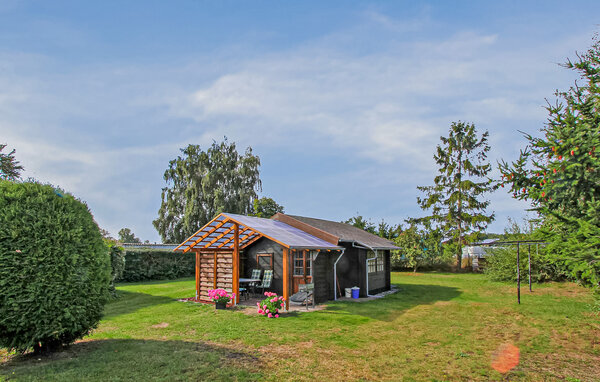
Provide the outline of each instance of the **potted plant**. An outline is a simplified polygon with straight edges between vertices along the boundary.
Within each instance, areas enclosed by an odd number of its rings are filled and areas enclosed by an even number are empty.
[[[215,309],[226,309],[227,304],[235,298],[235,293],[229,293],[223,289],[213,289],[208,291],[208,295],[211,300],[215,303]]]
[[[285,305],[285,299],[280,296],[278,297],[276,293],[270,292],[266,292],[263,294],[267,297],[260,302],[257,303],[258,313],[268,317],[269,318],[278,318],[280,309],[283,309]]]

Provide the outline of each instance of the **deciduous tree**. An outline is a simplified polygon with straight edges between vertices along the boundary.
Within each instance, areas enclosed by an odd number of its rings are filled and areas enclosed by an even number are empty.
[[[237,152],[235,143],[229,143],[226,138],[222,143],[215,142],[205,151],[198,145],[190,145],[181,150],[183,155],[169,162],[169,166],[163,175],[167,185],[162,191],[162,201],[157,218],[153,223],[164,242],[176,243],[181,242],[204,225],[219,213],[224,212],[243,214],[250,214],[253,210],[253,202],[257,197],[257,192],[261,190],[261,182],[259,176],[260,158],[252,154],[252,150],[249,146],[243,155]]]
[[[135,235],[129,228],[123,228],[118,232],[119,242],[124,243],[141,243],[142,241],[137,237]]]
[[[284,213],[284,207],[278,204],[271,198],[265,197],[261,197],[263,198],[253,200],[253,211],[252,215],[258,217],[269,218],[277,213]]]

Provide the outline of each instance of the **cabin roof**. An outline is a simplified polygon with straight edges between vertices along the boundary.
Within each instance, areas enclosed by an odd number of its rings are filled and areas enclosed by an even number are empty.
[[[373,249],[392,250],[396,250],[400,249],[392,241],[385,239],[361,229],[348,224],[321,219],[294,215],[290,215],[284,214],[287,216],[325,232],[338,237],[340,242],[354,242]],[[273,218],[277,219],[277,214]]]

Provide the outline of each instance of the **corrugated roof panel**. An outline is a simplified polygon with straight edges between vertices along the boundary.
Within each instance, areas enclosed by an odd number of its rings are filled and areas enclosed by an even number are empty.
[[[195,248],[231,249],[233,245],[233,240],[234,232],[229,230],[233,225],[233,221],[238,222],[240,231],[240,247],[253,240],[258,236],[265,236],[292,248],[315,249],[342,249],[337,246],[307,233],[299,229],[279,221],[268,219],[228,213],[222,213],[197,232],[176,249],[181,250],[187,250],[191,245]],[[224,219],[232,219],[224,224]]]
[[[312,248],[335,249],[341,248],[309,234],[301,230],[284,223],[275,220],[227,213],[222,214],[227,216],[243,225],[251,228],[260,233],[273,239],[281,242],[293,248]]]

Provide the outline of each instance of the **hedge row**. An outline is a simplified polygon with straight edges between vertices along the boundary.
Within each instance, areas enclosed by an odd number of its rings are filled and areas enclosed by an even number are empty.
[[[124,268],[121,275],[117,280],[130,282],[136,281],[174,279],[176,278],[193,276],[195,273],[195,258],[194,253],[183,253],[170,251],[149,249],[126,249],[124,252]]]

